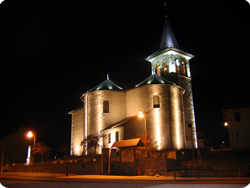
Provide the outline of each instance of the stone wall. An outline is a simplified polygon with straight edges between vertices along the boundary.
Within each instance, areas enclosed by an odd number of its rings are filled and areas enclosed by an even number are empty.
[[[67,164],[54,164],[34,165],[24,165],[12,166],[4,167],[4,169],[3,170],[11,172],[38,172],[57,173],[65,173],[66,175],[66,169],[68,165],[68,173],[71,174],[101,174],[101,162],[99,161],[96,162],[79,163]]]
[[[165,159],[148,159],[144,160],[141,160],[137,162],[137,169],[140,165],[141,169],[141,175],[148,175],[153,176],[151,175],[159,174],[161,175],[162,173],[167,171],[167,160]]]

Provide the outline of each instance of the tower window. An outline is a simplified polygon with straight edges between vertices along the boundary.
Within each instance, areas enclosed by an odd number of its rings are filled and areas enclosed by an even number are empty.
[[[160,108],[160,103],[159,96],[155,95],[153,98],[153,108]]]
[[[104,101],[103,104],[103,113],[109,113],[109,101]]]
[[[186,67],[184,62],[182,62],[182,71],[183,75],[186,75]]]
[[[167,67],[167,63],[166,59],[163,63],[163,66],[164,74],[167,74],[168,70]]]
[[[115,135],[115,141],[119,141],[119,132],[117,131]]]
[[[157,75],[160,76],[161,76],[160,64],[158,62],[156,69]]]
[[[176,69],[178,74],[180,74],[180,60],[178,59],[176,59]]]

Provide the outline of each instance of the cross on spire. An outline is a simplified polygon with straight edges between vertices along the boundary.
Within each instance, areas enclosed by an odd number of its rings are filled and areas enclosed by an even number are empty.
[[[167,17],[167,2],[165,0],[163,4],[164,5],[165,13],[165,17]]]

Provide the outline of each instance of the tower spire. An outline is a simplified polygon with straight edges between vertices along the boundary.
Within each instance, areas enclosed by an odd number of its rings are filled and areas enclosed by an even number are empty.
[[[160,46],[160,50],[171,47],[175,47],[175,48],[179,49],[179,46],[176,39],[171,26],[168,19],[167,12],[167,4],[165,0],[164,4],[165,12],[165,19],[162,35]]]
[[[165,17],[167,17],[167,2],[165,0],[163,4],[164,5],[165,13]]]

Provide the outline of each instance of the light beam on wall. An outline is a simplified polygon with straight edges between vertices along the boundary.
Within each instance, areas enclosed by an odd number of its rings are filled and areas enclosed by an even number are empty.
[[[154,109],[155,122],[156,134],[157,149],[159,150],[161,149],[160,145],[161,147],[161,130],[160,128],[159,109]]]

